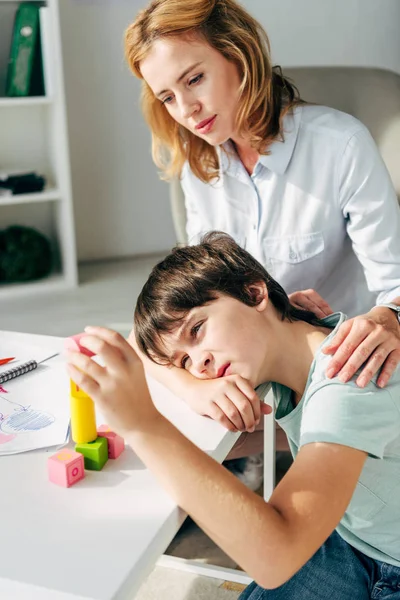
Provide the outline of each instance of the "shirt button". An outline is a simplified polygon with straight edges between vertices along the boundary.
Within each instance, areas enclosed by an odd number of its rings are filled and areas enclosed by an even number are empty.
[[[254,223],[253,228],[253,230],[256,230],[257,227]]]
[[[289,258],[293,260],[297,259],[297,254],[292,249],[289,254]]]

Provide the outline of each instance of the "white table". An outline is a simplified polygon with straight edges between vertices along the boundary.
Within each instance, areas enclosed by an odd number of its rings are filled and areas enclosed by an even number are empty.
[[[86,471],[86,478],[68,490],[52,484],[47,479],[47,457],[56,450],[33,452],[0,457],[0,598],[11,600],[130,600],[173,538],[187,516],[166,494],[131,449],[127,448],[117,461],[110,460],[100,472]],[[214,421],[197,415],[156,381],[148,381],[156,407],[190,439],[220,462],[226,457],[239,435],[228,432]],[[63,338],[4,332],[0,332],[0,348],[5,351],[7,339],[19,340],[26,344],[41,344],[56,351],[62,351]],[[68,376],[55,391],[55,402],[69,402]],[[50,360],[61,361],[60,356]]]

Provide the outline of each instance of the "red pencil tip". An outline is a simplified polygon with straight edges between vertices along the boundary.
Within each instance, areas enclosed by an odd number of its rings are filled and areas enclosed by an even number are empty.
[[[16,357],[10,357],[8,358],[0,359],[0,365],[3,365],[8,363],[16,359],[14,358]]]

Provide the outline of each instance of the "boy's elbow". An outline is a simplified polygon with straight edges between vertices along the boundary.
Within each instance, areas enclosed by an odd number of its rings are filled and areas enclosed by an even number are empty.
[[[258,572],[253,574],[255,582],[261,587],[267,590],[273,590],[282,586],[290,580],[300,569],[303,565],[296,560],[292,560],[292,556],[289,548],[288,551],[283,553],[282,558],[278,563],[274,560],[270,567],[266,566],[269,562],[267,558],[257,570]]]

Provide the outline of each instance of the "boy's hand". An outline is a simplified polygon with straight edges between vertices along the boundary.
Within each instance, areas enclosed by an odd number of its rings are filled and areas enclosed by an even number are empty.
[[[272,413],[272,408],[262,402],[249,382],[245,379],[238,375],[231,375],[221,378],[205,380],[197,380],[193,383],[192,394],[185,399],[191,408],[201,415],[209,417],[218,422],[230,431],[244,431],[253,432],[262,415]]]
[[[145,377],[142,363],[134,350],[121,335],[111,330],[99,327],[88,327],[84,329],[88,335],[83,336],[79,343],[101,357],[105,366],[101,366],[90,358],[78,352],[67,352],[68,370],[71,378],[93,399],[112,430],[125,437],[130,433],[147,430],[152,427],[154,419],[161,416],[152,402]]]

